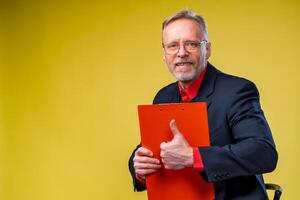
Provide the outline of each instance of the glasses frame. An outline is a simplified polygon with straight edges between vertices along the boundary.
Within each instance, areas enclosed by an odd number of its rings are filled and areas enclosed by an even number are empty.
[[[203,45],[201,44],[207,44],[208,42],[207,40],[203,40],[199,42],[200,41],[194,41],[191,40],[183,42],[183,47],[185,50],[186,51],[190,53],[197,52],[199,49],[200,51],[200,47]],[[162,45],[164,49],[165,54],[169,55],[173,55],[178,54],[178,53],[180,49],[181,46],[178,42],[178,46],[177,50],[172,53],[166,51],[166,46],[173,43],[172,41],[171,43],[167,44],[162,44]],[[194,43],[199,45],[197,49],[196,47],[195,50],[187,50],[189,49],[185,46],[189,43]]]

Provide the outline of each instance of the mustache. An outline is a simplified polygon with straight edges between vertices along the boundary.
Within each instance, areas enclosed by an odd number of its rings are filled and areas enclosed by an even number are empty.
[[[183,60],[179,60],[175,62],[175,65],[187,63],[189,63],[193,64],[194,62],[192,60],[188,59],[181,59]]]

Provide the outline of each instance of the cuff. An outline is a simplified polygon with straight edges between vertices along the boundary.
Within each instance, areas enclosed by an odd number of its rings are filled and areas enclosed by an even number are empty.
[[[200,172],[203,172],[204,171],[204,167],[201,155],[200,156],[199,148],[197,147],[192,147],[193,149],[193,161],[194,159],[193,167],[194,169]]]
[[[137,182],[144,185],[145,183],[145,179],[143,179],[139,176],[137,175],[139,174],[135,174],[135,179],[136,177]]]

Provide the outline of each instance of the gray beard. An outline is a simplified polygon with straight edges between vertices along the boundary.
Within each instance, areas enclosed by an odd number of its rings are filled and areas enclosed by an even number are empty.
[[[193,73],[193,76],[185,76],[179,77],[175,75],[177,74],[173,73],[172,72],[173,76],[177,79],[176,80],[184,83],[188,83],[193,81],[199,77],[201,73],[204,69],[206,65],[206,61],[204,58],[204,62],[201,63],[200,69],[197,69],[194,75]]]

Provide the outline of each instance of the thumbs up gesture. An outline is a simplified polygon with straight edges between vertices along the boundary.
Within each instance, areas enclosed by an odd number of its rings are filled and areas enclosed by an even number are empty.
[[[175,120],[171,120],[171,121],[169,125],[174,137],[171,141],[166,143],[166,142],[161,143],[160,147],[161,151],[160,155],[163,163],[166,169],[180,170],[181,169],[188,167],[192,167],[193,165],[193,150],[192,148],[186,140],[185,138],[179,130],[176,125]]]

